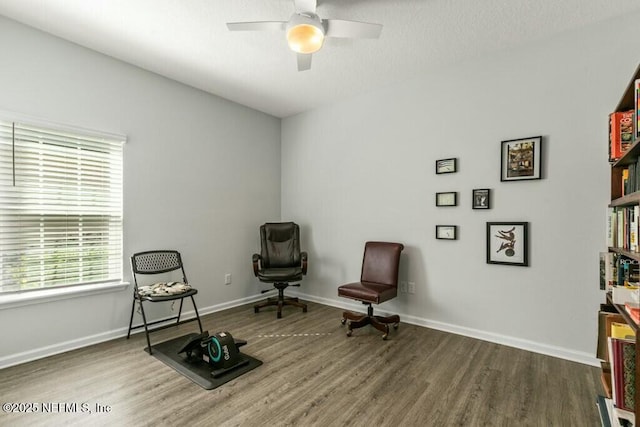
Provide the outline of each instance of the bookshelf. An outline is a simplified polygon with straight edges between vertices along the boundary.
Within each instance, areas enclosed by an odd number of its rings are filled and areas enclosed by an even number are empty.
[[[640,154],[640,138],[636,137],[637,118],[634,111],[634,135],[633,142],[626,152],[622,155],[620,159],[611,164],[611,177],[610,208],[626,208],[640,206],[640,190],[627,194],[623,194],[623,171],[631,165],[639,164]],[[621,112],[635,109],[635,101],[634,84],[636,79],[640,79],[640,66],[638,66],[618,104],[613,112]],[[607,292],[605,304],[613,311],[619,313],[627,324],[636,332],[635,345],[636,350],[640,348],[640,327],[630,316],[623,305],[613,303],[611,292]],[[640,417],[640,359],[636,351],[635,364],[635,397],[632,409],[635,415]],[[640,252],[610,246],[609,251],[615,253],[620,257],[640,262]],[[611,389],[611,384],[602,384],[607,389]],[[603,383],[606,381],[603,374]]]

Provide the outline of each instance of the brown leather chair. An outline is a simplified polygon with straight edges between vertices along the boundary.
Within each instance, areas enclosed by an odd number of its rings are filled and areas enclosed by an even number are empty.
[[[278,290],[278,296],[266,300],[254,305],[254,312],[258,313],[260,308],[268,306],[277,306],[277,318],[282,318],[282,309],[284,305],[290,305],[302,308],[303,312],[307,312],[307,305],[298,301],[299,298],[285,297],[283,291],[289,286],[301,286],[297,284],[290,283],[300,281],[307,271],[307,253],[300,250],[300,237],[299,226],[291,221],[281,223],[266,223],[260,227],[261,249],[261,254],[253,254],[252,260],[254,274],[260,281],[273,284],[274,288]],[[270,289],[261,292],[267,292],[274,289]]]
[[[372,303],[379,304],[397,296],[397,289],[400,255],[404,247],[401,243],[379,242],[366,242],[360,281],[343,285],[338,288],[338,296],[357,300],[368,306],[366,315],[349,311],[344,311],[342,322],[343,326],[349,319],[347,336],[351,336],[353,329],[362,327],[370,324],[383,333],[382,338],[386,340],[389,333],[389,324],[393,324],[394,329],[398,328],[400,320],[398,315],[385,316],[374,316]]]

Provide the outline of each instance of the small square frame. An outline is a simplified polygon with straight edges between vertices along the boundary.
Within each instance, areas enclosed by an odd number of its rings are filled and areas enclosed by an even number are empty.
[[[457,225],[435,225],[436,233],[436,239],[443,240],[457,240]]]
[[[517,266],[529,266],[528,251],[528,222],[486,222],[486,262],[490,264],[499,264]]]
[[[534,180],[542,178],[542,136],[536,136],[527,138],[501,141],[501,181],[504,182],[526,180]]]
[[[454,173],[457,172],[457,158],[449,158],[447,159],[442,159],[436,160],[435,165],[435,173],[438,174]]]
[[[436,192],[436,207],[448,207],[457,206],[457,192]]]
[[[472,209],[491,209],[491,189],[472,189]]]

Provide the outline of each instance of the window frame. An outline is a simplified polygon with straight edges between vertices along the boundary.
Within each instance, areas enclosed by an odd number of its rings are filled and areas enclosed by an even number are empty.
[[[99,155],[106,157],[114,153],[117,155],[115,163],[105,160],[101,164],[107,165],[117,164],[117,174],[111,168],[108,173],[103,172],[103,176],[115,176],[117,192],[108,189],[109,199],[115,196],[107,208],[97,215],[87,214],[83,217],[82,210],[88,206],[79,202],[77,209],[69,208],[67,215],[71,218],[85,218],[92,219],[98,215],[108,219],[102,219],[100,224],[111,224],[112,216],[116,218],[117,229],[115,241],[116,253],[112,254],[107,251],[105,261],[101,264],[105,270],[109,271],[109,266],[113,266],[110,271],[117,271],[113,276],[99,280],[92,280],[50,285],[44,281],[42,286],[29,289],[3,289],[4,284],[0,282],[0,309],[6,302],[12,305],[17,301],[19,305],[24,305],[24,298],[12,294],[30,294],[34,300],[67,298],[76,294],[85,294],[106,291],[128,285],[123,280],[124,269],[123,260],[124,208],[123,204],[124,192],[124,148],[128,138],[124,135],[93,130],[75,126],[71,126],[0,110],[0,120],[5,123],[18,123],[26,127],[32,126],[55,135],[77,135],[86,145],[78,144],[81,150],[90,146],[85,142],[91,139],[105,140],[105,151]],[[24,191],[9,192],[3,184],[0,188],[0,195],[5,196],[15,193],[23,197]],[[46,213],[39,213],[43,216],[52,218],[56,214]],[[65,246],[71,239],[65,234],[64,238],[60,240],[65,242]],[[112,248],[111,244],[104,244],[99,248]],[[111,234],[111,227],[107,227],[107,235]],[[7,202],[3,207],[11,206],[11,202]],[[41,187],[36,194],[43,194]],[[80,270],[87,269],[81,263]],[[12,144],[12,149],[15,150],[15,140]],[[111,215],[115,208],[117,215]],[[30,215],[37,215],[36,210]],[[72,228],[75,223],[71,220]],[[81,244],[74,247],[80,248]],[[57,244],[57,248],[63,247]],[[62,148],[60,152],[66,151]]]

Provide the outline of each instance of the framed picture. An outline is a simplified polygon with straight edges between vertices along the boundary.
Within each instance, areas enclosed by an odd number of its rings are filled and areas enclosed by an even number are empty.
[[[541,154],[542,136],[513,140],[501,141],[501,181],[513,181],[541,179],[541,167],[542,159]]]
[[[436,195],[436,206],[440,207],[443,206],[457,206],[457,192],[437,192]]]
[[[436,225],[436,239],[453,240],[457,239],[457,225]]]
[[[491,209],[491,193],[490,189],[472,189],[472,209]]]
[[[448,159],[444,159],[436,160],[436,174],[440,174],[451,173],[457,172],[457,158],[450,158]]]
[[[490,264],[501,264],[519,266],[528,266],[528,222],[486,222],[486,262]]]

